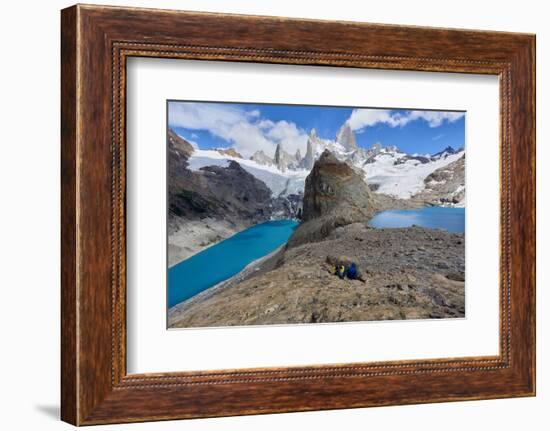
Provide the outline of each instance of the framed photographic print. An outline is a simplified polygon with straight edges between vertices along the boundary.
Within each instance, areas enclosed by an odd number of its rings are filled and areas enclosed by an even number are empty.
[[[62,420],[79,425],[528,396],[535,395],[535,39],[534,35],[80,5],[62,10]]]

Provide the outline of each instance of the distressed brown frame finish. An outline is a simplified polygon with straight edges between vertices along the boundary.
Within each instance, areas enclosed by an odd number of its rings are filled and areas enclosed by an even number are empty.
[[[77,425],[389,405],[535,395],[535,39],[534,35],[307,20],[77,5],[62,11],[62,152],[62,384],[61,417],[66,421]],[[433,360],[236,370],[130,375],[126,374],[125,328],[125,96],[126,59],[133,56],[334,66],[492,74],[500,76],[501,136],[501,307],[500,354],[495,357],[448,358]]]

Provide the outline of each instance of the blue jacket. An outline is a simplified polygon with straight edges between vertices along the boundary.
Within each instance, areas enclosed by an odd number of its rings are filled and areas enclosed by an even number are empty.
[[[353,262],[347,270],[347,277],[350,279],[355,279],[358,277],[358,273],[356,264],[354,263]]]

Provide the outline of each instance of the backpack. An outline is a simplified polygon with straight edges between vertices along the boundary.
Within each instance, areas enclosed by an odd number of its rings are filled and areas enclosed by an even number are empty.
[[[349,279],[356,279],[358,275],[357,272],[357,267],[355,263],[352,263],[348,269],[347,271],[347,275]]]

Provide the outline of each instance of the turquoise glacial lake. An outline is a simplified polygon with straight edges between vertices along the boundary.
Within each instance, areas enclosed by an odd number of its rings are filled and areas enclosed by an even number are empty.
[[[438,228],[457,233],[464,233],[465,229],[465,208],[443,207],[435,207],[426,207],[417,209],[395,210],[391,210],[383,211],[377,214],[370,220],[369,225],[376,228],[392,228],[409,227],[414,225],[429,228]]]
[[[295,220],[278,220],[255,225],[228,238],[175,265],[168,270],[168,306],[171,307],[235,275],[252,262],[267,255],[286,243],[298,225]]]

